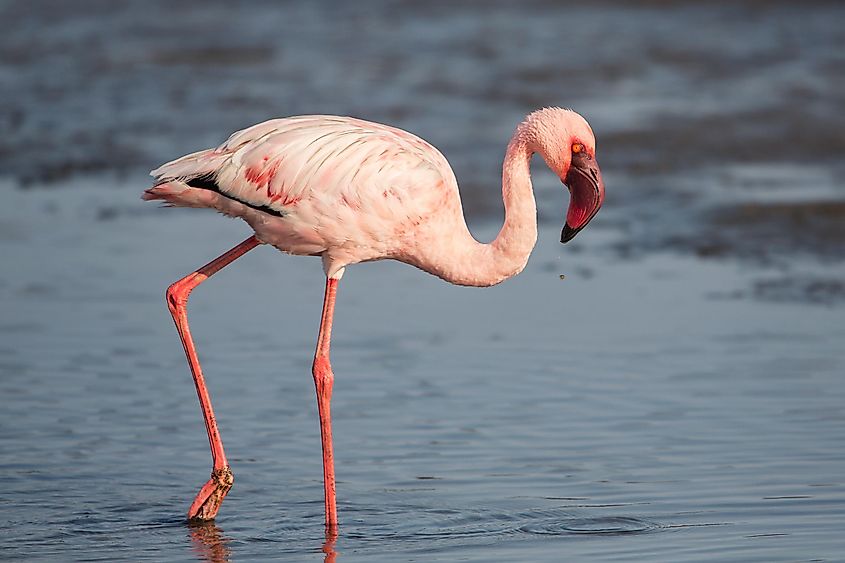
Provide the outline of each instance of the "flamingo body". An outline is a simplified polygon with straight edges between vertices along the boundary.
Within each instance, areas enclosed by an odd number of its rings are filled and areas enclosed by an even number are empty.
[[[348,264],[389,257],[413,263],[420,228],[450,229],[464,222],[456,180],[443,154],[419,137],[395,128],[348,117],[326,116],[300,116],[267,121],[236,133],[219,147],[184,156],[151,172],[158,184],[144,195],[146,199],[162,199],[176,206],[207,207],[247,220],[261,241],[295,255],[323,255],[327,274],[334,277]]]

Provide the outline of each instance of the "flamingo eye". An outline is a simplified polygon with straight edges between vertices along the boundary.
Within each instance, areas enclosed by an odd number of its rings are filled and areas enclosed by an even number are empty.
[[[584,145],[580,143],[574,143],[571,148],[572,152],[572,153],[576,154],[582,152],[584,149]]]

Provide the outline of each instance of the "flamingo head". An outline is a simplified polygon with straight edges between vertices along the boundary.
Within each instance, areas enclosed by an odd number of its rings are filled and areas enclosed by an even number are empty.
[[[596,148],[594,135],[587,121],[581,116],[573,111],[559,108],[545,108],[529,115],[525,122],[525,130],[536,151],[540,153],[549,167],[554,171],[568,188],[570,193],[570,202],[561,236],[561,242],[565,243],[574,238],[579,231],[583,229],[598,212],[604,200],[605,190],[600,169],[596,160]]]

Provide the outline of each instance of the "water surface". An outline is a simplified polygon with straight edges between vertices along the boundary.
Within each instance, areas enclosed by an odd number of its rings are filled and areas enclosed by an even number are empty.
[[[837,3],[736,2],[718,6],[696,2],[492,3],[482,14],[474,4],[386,2],[365,13],[352,4],[202,3],[186,0],[120,4],[91,0],[40,7],[30,2],[0,2],[5,31],[0,39],[0,437],[0,545],[4,558],[38,561],[248,561],[274,558],[296,561],[837,561],[845,551],[845,411],[843,189],[843,7]],[[524,113],[542,105],[570,105],[587,116],[596,130],[609,199],[594,223],[567,247],[557,242],[567,200],[557,179],[535,165],[535,186],[540,206],[540,241],[525,273],[486,291],[453,287],[404,265],[380,263],[350,267],[340,286],[333,351],[335,448],[341,529],[331,542],[323,535],[320,440],[310,366],[324,286],[319,262],[258,248],[199,288],[191,298],[190,319],[236,482],[215,523],[190,527],[183,515],[212,466],[188,368],[162,297],[167,285],[248,236],[245,225],[203,212],[163,210],[137,200],[149,169],[180,154],[219,143],[231,131],[270,117],[301,113],[341,113],[388,122],[421,134],[443,150],[456,171],[474,232],[489,241],[500,222],[500,165],[507,137]]]
[[[527,271],[512,281],[490,290],[457,289],[404,265],[383,263],[351,267],[340,286],[333,354],[335,370],[334,417],[341,531],[334,547],[339,561],[454,560],[555,560],[577,556],[606,560],[836,560],[843,550],[841,526],[844,504],[842,315],[838,308],[725,297],[748,283],[744,268],[663,254],[637,261],[617,261],[601,250],[605,232],[597,229],[573,254],[556,242],[556,228],[545,228]],[[214,525],[190,527],[183,514],[210,469],[207,441],[182,351],[162,299],[164,286],[248,233],[239,223],[188,211],[136,211],[134,192],[78,188],[58,203],[53,192],[9,192],[16,214],[3,213],[3,255],[15,265],[2,275],[2,462],[3,544],[8,554],[35,560],[74,557],[109,560],[247,560],[288,554],[294,561],[324,558],[319,437],[309,364],[317,326],[322,286],[319,261],[258,249],[205,284],[191,298],[190,317],[237,482]],[[100,222],[89,204],[104,199],[123,214]]]

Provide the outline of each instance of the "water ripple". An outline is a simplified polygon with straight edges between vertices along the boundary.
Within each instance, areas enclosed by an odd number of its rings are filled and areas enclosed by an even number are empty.
[[[350,539],[381,542],[389,540],[404,542],[447,543],[485,543],[489,540],[520,536],[623,535],[655,532],[670,528],[659,523],[637,516],[601,515],[584,516],[559,508],[542,508],[511,512],[483,509],[456,511],[446,511],[442,509],[418,509],[408,510],[407,514],[416,514],[419,518],[397,527],[395,522],[383,527],[373,526],[373,522],[394,520],[385,514],[370,514],[362,520],[369,524],[341,529],[341,536]],[[419,519],[423,519],[423,525],[419,526]],[[347,508],[352,514],[358,511]]]
[[[659,525],[646,520],[634,517],[606,516],[605,517],[561,518],[538,519],[520,527],[519,531],[532,534],[559,536],[574,534],[579,535],[621,535],[654,532],[663,528]]]

